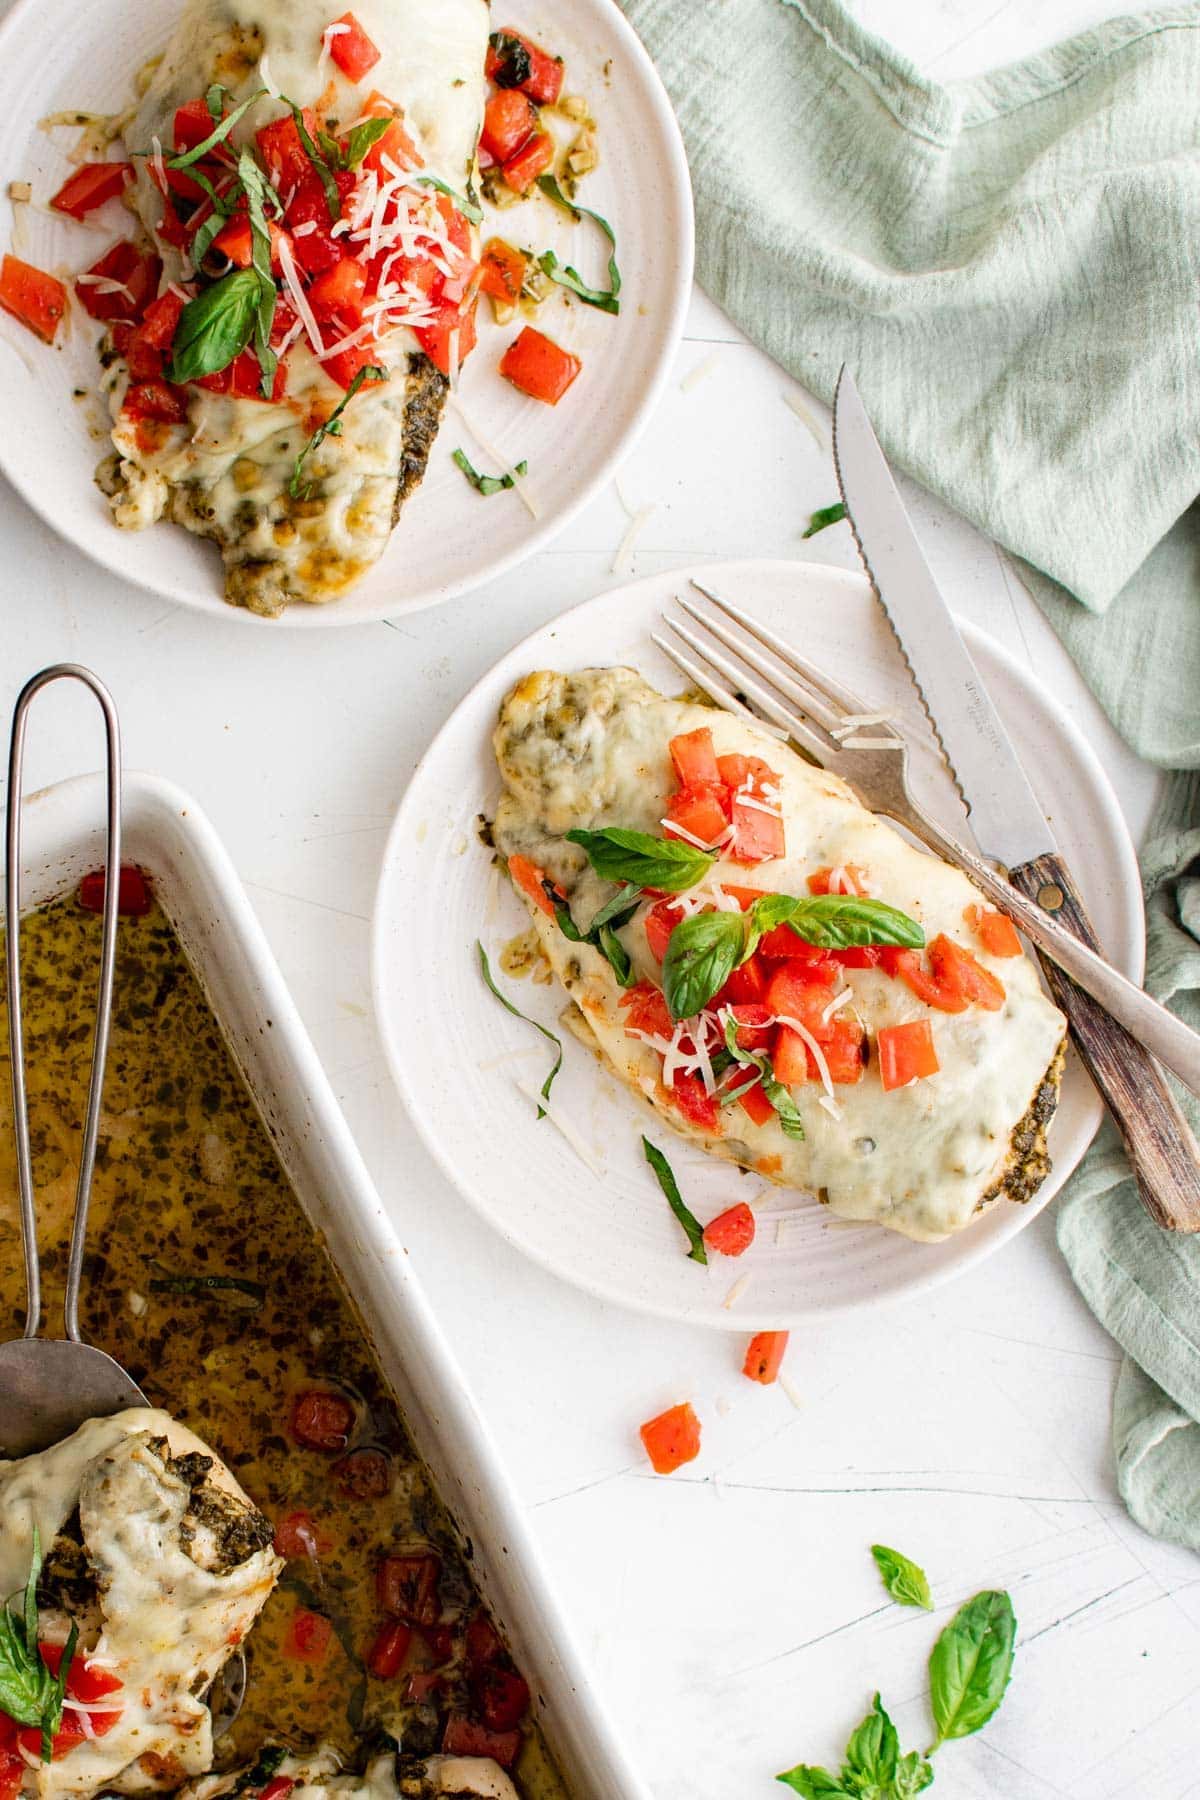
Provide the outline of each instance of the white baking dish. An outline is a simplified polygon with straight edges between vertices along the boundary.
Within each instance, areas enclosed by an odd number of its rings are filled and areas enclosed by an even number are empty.
[[[483,1423],[368,1175],[230,859],[206,818],[179,789],[152,776],[129,775],[125,782],[123,859],[145,868],[189,955],[305,1210],[330,1250],[366,1320],[415,1442],[457,1524],[473,1546],[475,1575],[532,1686],[539,1720],[574,1800],[648,1800],[648,1792],[626,1763],[595,1697],[551,1594],[516,1498]],[[64,782],[27,798],[23,826],[23,894],[31,907],[55,898],[103,860],[104,785],[99,775]]]

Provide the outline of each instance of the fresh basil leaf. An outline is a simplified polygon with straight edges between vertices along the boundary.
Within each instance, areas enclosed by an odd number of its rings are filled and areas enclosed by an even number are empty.
[[[238,175],[246,199],[251,231],[252,269],[259,284],[254,327],[255,349],[261,370],[260,391],[264,399],[271,399],[278,359],[269,342],[276,304],[276,291],[272,269],[271,238],[265,211],[268,203],[278,207],[278,199],[266,177],[248,149],[242,149],[238,163]]]
[[[782,894],[765,894],[752,903],[747,916],[747,957],[757,949],[761,937],[781,924],[786,923],[794,911],[798,903],[794,897]]]
[[[878,1567],[885,1586],[892,1598],[902,1605],[920,1607],[932,1612],[933,1606],[928,1578],[922,1568],[900,1552],[883,1545],[871,1545],[871,1553]]]
[[[609,287],[607,291],[588,287],[574,268],[568,265],[560,268],[553,251],[548,251],[538,258],[538,265],[549,278],[572,292],[585,303],[614,315],[620,312],[619,294],[623,285],[616,257],[616,238],[613,228],[603,216],[572,201],[563,193],[556,179],[548,174],[537,178],[537,185],[548,198],[578,221],[581,216],[588,218],[603,232],[610,245],[608,264]]]
[[[789,1787],[804,1800],[853,1800],[835,1777],[823,1768],[816,1766],[798,1765],[791,1770],[777,1775],[776,1780]]]
[[[824,529],[845,519],[846,511],[844,504],[839,502],[811,513],[809,525],[802,534],[803,539],[809,539]]]
[[[731,1058],[738,1063],[756,1070],[761,1078],[764,1095],[778,1116],[781,1130],[790,1139],[802,1141],[806,1135],[799,1109],[789,1089],[777,1079],[768,1054],[748,1051],[737,1043],[738,1024],[732,1010],[724,1014],[724,1033],[726,1046]],[[728,1098],[736,1098],[747,1089],[740,1087],[727,1096],[723,1096],[722,1103]]]
[[[266,95],[267,89],[260,88],[227,114],[219,118],[212,132],[197,145],[167,160],[166,166],[174,171],[186,169],[203,158],[217,145],[226,139],[233,128],[251,107]],[[205,101],[212,116],[212,95],[217,92],[223,94],[224,90],[213,87],[208,90]]]
[[[609,962],[620,986],[625,990],[634,985],[636,977],[631,960],[612,925],[605,925],[600,928],[597,941],[598,947]]]
[[[584,934],[579,931],[575,924],[567,904],[550,879],[544,877],[540,885],[551,903],[560,932],[570,941],[577,943],[585,941]]]
[[[387,370],[374,365],[366,365],[357,371],[343,397],[329,417],[315,432],[296,458],[289,484],[289,493],[294,499],[301,496],[301,475],[305,461],[328,436],[340,436],[342,432],[342,415],[365,381],[382,382],[388,379]]]
[[[481,208],[467,196],[461,194],[438,177],[426,174],[413,177],[415,184],[429,186],[446,195],[470,222],[479,225],[484,217]]]
[[[846,1748],[841,1778],[843,1783],[860,1792],[885,1789],[894,1777],[899,1757],[899,1740],[894,1726],[882,1704],[880,1695],[875,1693],[872,1709],[851,1735]]]
[[[287,1755],[286,1747],[270,1745],[261,1750],[254,1764],[239,1777],[231,1791],[235,1795],[263,1788],[275,1775]]]
[[[331,220],[336,222],[341,217],[341,199],[334,173],[311,136],[299,105],[285,98],[284,103],[290,108],[298,136],[305,154],[321,182]]]
[[[325,133],[321,133],[321,144],[330,160],[339,159],[342,167],[353,170],[360,165],[368,152],[387,132],[392,122],[391,116],[364,120],[350,129],[344,150]]]
[[[463,450],[459,448],[452,453],[452,459],[470,483],[478,492],[486,497],[514,487],[512,475],[506,472],[503,476],[482,475],[475,470]],[[523,460],[513,465],[517,476],[525,476],[529,465]]]
[[[520,38],[508,32],[499,31],[489,34],[489,44],[498,59],[491,78],[498,88],[518,88],[532,76],[532,60],[528,48]]]
[[[487,955],[481,942],[477,940],[476,947],[484,980],[490,991],[511,1015],[530,1025],[555,1047],[557,1053],[556,1058],[540,1091],[543,1101],[549,1101],[552,1084],[562,1065],[563,1053],[561,1040],[550,1030],[521,1012],[499,989],[493,977]],[[546,1116],[545,1107],[538,1105],[537,1114],[539,1120]]]
[[[851,895],[819,895],[797,899],[785,922],[805,942],[820,948],[835,949],[877,944],[915,948],[925,946],[925,933],[918,923],[900,910],[879,900]]]
[[[688,1253],[689,1259],[707,1265],[707,1256],[703,1241],[702,1227],[683,1201],[673,1172],[665,1155],[643,1135],[642,1140],[645,1157],[656,1177],[667,1202],[686,1235],[691,1246]]]
[[[985,1590],[966,1602],[938,1637],[929,1660],[931,1706],[937,1727],[937,1744],[973,1734],[989,1721],[1001,1704],[1011,1674],[1017,1625],[1010,1598],[1004,1591]]]
[[[619,827],[610,827],[599,831],[573,830],[567,833],[567,839],[583,848],[594,870],[604,879],[628,882],[672,893],[682,892],[699,882],[716,861],[715,854],[697,849],[681,840],[659,837]]]
[[[588,938],[593,937],[606,926],[617,928],[628,922],[640,903],[644,893],[640,887],[630,887],[626,885],[621,887],[593,916],[588,929]]]
[[[668,942],[662,968],[664,993],[672,1020],[692,1018],[701,1011],[720,989],[744,957],[745,925],[742,913],[718,912],[693,914],[675,927]]]
[[[23,1594],[21,1612],[14,1612],[7,1602],[0,1609],[0,1709],[19,1725],[40,1728],[42,1761],[51,1761],[52,1741],[61,1724],[66,1681],[78,1634],[72,1624],[58,1676],[53,1675],[39,1653],[37,1589],[42,1563],[40,1536],[36,1524],[33,1529],[30,1570]]]
[[[166,375],[169,382],[181,384],[225,369],[249,342],[254,332],[260,297],[260,281],[255,269],[234,269],[185,304],[177,325]]]
[[[913,1800],[933,1783],[934,1771],[928,1760],[918,1752],[913,1751],[900,1758],[893,1779],[892,1792],[896,1800]]]

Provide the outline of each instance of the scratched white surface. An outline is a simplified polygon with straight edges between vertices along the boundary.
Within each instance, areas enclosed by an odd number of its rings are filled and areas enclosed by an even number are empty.
[[[368,1159],[508,1458],[603,1694],[659,1800],[754,1800],[794,1760],[832,1761],[879,1686],[909,1745],[929,1741],[923,1662],[937,1624],[886,1604],[866,1548],[882,1538],[926,1564],[942,1616],[981,1585],[1008,1585],[1022,1628],[1015,1680],[1001,1715],[983,1734],[941,1752],[936,1791],[956,1800],[1178,1800],[1200,1794],[1200,1564],[1138,1532],[1119,1505],[1108,1451],[1108,1416],[1118,1356],[1077,1295],[1055,1250],[1051,1215],[933,1303],[796,1334],[788,1365],[801,1405],[738,1376],[739,1340],[650,1322],[586,1300],[520,1260],[470,1214],[430,1165],[390,1091],[368,1009],[367,938],[377,864],[390,811],[423,745],[468,685],[519,634],[604,585],[627,518],[616,492],[606,494],[544,555],[449,611],[317,638],[245,632],[121,590],[52,536],[4,490],[0,700],[6,708],[29,671],[63,656],[88,661],[111,683],[123,710],[128,764],[168,774],[194,793],[225,836]],[[801,521],[834,495],[829,459],[782,397],[791,384],[697,295],[676,375],[712,364],[687,393],[674,381],[620,482],[630,506],[655,505],[635,558],[637,574],[703,557],[756,553],[852,563],[844,528],[801,545]],[[1037,670],[1095,744],[1139,833],[1155,787],[1107,727],[1016,580],[991,547],[937,504],[909,490],[934,563],[954,604]],[[1106,16],[1105,0],[857,0],[856,13],[941,78],[981,70]],[[705,1419],[703,1459],[667,1482],[651,1478],[633,1432],[637,1420],[689,1394]],[[33,732],[31,781],[46,782],[97,763],[95,728],[79,700],[50,696]]]

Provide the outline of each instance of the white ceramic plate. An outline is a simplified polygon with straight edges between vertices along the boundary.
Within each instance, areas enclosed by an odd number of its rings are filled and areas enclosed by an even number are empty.
[[[655,1313],[731,1329],[787,1327],[818,1314],[872,1304],[930,1289],[996,1251],[1046,1204],[1079,1161],[1099,1122],[1100,1105],[1083,1071],[1069,1063],[1050,1139],[1054,1171],[1031,1204],[1002,1206],[942,1245],[920,1245],[877,1227],[840,1222],[812,1199],[766,1187],[755,1246],[738,1261],[712,1257],[707,1271],[687,1259],[681,1234],[643,1160],[639,1138],[652,1116],[567,1033],[554,1099],[589,1147],[595,1174],[548,1119],[540,1122],[517,1081],[542,1080],[550,1053],[530,1027],[508,1016],[483,986],[472,944],[482,938],[496,971],[501,946],[528,923],[524,907],[493,871],[474,829],[477,814],[490,811],[500,787],[489,741],[502,697],[530,669],[630,663],[666,692],[679,691],[680,677],[648,640],[663,605],[687,584],[687,572],[677,571],[604,594],[553,621],[509,653],[459,705],[416,770],[388,838],[374,921],[374,995],[387,1055],[411,1115],[452,1182],[504,1236],[554,1272],[605,1299]],[[963,630],[1050,818],[1110,954],[1129,975],[1140,978],[1144,941],[1138,866],[1116,799],[1094,755],[1050,696],[984,635]],[[962,808],[933,744],[894,638],[863,576],[808,564],[740,562],[697,569],[700,579],[794,637],[815,664],[837,674],[868,702],[897,712],[913,738],[912,781],[927,808],[965,836]],[[655,1136],[666,1147],[688,1202],[703,1221],[765,1185],[687,1145],[659,1123]],[[559,990],[498,977],[519,1008],[554,1029],[565,998]],[[732,1308],[721,1304],[736,1280],[753,1277]]]
[[[602,161],[580,198],[615,224],[623,283],[619,318],[556,296],[544,308],[545,330],[583,359],[583,374],[554,409],[517,393],[495,370],[501,351],[517,329],[496,327],[489,303],[480,304],[480,344],[464,368],[459,398],[484,437],[514,461],[527,459],[536,520],[512,491],[485,500],[471,490],[450,457],[461,443],[477,468],[490,469],[492,459],[448,409],[422,485],[410,499],[384,559],[345,599],[324,606],[292,605],[280,620],[263,620],[224,603],[218,548],[166,523],[136,534],[117,530],[92,477],[105,446],[99,403],[72,399],[72,389],[95,390],[97,326],[75,307],[71,332],[59,349],[49,349],[0,311],[0,391],[5,402],[0,467],[32,507],[69,541],[124,580],[202,610],[236,616],[254,629],[339,627],[414,611],[467,592],[539,549],[612,477],[658,398],[681,329],[692,273],[692,211],[686,162],[673,112],[649,59],[612,0],[518,0],[497,10],[497,22],[523,28],[566,58],[569,90],[586,94],[598,121]],[[168,39],[178,8],[173,0],[19,0],[0,28],[0,164],[5,180],[28,179],[43,204],[65,180],[74,130],[39,131],[38,120],[67,108],[116,113],[129,103],[133,73]],[[93,263],[124,230],[125,216],[116,201],[92,216],[97,230],[23,207],[28,226],[8,249],[65,277]],[[586,220],[577,225],[540,196],[499,216],[501,234],[547,249],[601,284],[607,246]]]

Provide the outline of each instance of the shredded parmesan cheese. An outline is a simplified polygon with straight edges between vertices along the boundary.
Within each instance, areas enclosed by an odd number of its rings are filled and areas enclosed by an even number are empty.
[[[691,391],[709,376],[724,354],[724,347],[718,347],[692,369],[679,383],[680,392],[687,393]]]
[[[750,1285],[753,1278],[751,1273],[747,1272],[743,1274],[736,1280],[727,1293],[721,1303],[723,1309],[730,1310],[744,1294]]]
[[[468,417],[457,395],[452,393],[447,396],[447,404],[455,412],[482,452],[495,463],[499,465],[501,474],[508,476],[532,517],[536,519],[540,516],[538,508],[531,494],[527,479],[517,473],[508,458],[481,433],[475,422]]]
[[[516,1083],[520,1091],[544,1109],[547,1116],[588,1169],[599,1179],[604,1178],[604,1168],[587,1145],[580,1132],[561,1111],[556,1104],[543,1098],[538,1083],[523,1080]]]
[[[789,1015],[779,1014],[775,1022],[783,1024],[793,1030],[802,1038],[816,1063],[821,1080],[829,1098],[834,1099],[833,1086],[824,1052],[809,1029],[797,1019]]]
[[[259,61],[259,74],[262,85],[273,98],[279,100],[283,97],[270,72],[267,55],[264,51]]]
[[[808,429],[819,449],[823,452],[826,447],[824,435],[815,417],[794,389],[783,392],[783,400]]]
[[[868,726],[894,722],[894,715],[887,710],[875,712],[846,715],[840,726],[831,729],[831,735],[840,741]]]
[[[642,507],[636,512],[625,530],[610,567],[610,572],[616,575],[627,575],[632,573],[634,565],[634,547],[638,538],[657,508],[652,503]]]
[[[308,336],[314,353],[320,358],[327,354],[316,319],[300,281],[290,246],[286,234],[279,234],[277,245],[281,270],[289,299]]]

